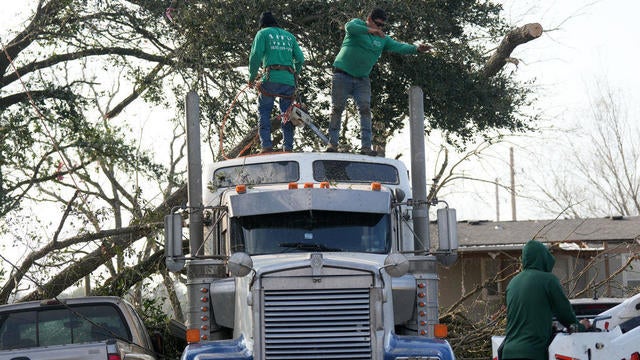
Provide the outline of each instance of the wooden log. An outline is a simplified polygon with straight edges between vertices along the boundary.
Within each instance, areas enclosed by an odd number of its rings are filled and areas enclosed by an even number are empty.
[[[531,23],[512,30],[506,34],[496,50],[489,59],[482,71],[485,76],[490,77],[496,75],[506,63],[507,59],[511,59],[510,55],[517,46],[528,42],[541,36],[543,32],[542,26],[538,23]]]

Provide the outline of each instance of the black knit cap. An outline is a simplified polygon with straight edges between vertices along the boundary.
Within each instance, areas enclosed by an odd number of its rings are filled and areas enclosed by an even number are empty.
[[[277,26],[277,22],[275,18],[271,12],[267,11],[262,13],[259,21],[260,27],[261,28],[276,26]]]
[[[387,20],[387,16],[385,11],[383,9],[379,8],[374,8],[370,13],[370,15],[371,19],[376,20],[381,20],[385,21]]]

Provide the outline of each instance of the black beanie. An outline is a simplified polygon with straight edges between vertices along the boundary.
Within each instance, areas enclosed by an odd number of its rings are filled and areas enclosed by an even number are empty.
[[[261,16],[259,21],[260,27],[261,28],[276,26],[277,26],[277,22],[271,12],[263,12]]]

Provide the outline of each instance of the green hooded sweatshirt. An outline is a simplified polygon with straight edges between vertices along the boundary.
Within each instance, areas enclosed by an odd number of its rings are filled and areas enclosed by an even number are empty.
[[[360,19],[353,19],[345,25],[346,34],[339,52],[333,64],[333,66],[342,70],[354,77],[368,77],[373,67],[381,55],[383,51],[387,51],[402,54],[413,54],[417,53],[417,48],[415,45],[399,42],[388,36],[383,38],[368,33],[368,28],[366,22]]]
[[[291,33],[276,26],[262,28],[256,35],[253,42],[249,59],[249,81],[252,82],[256,79],[260,66],[267,67],[271,65],[279,65],[288,66],[294,69],[296,74],[300,74],[304,61],[304,56],[295,38]],[[293,74],[285,70],[271,70],[263,76],[262,81],[269,81],[288,85],[295,86],[295,80]]]
[[[575,324],[581,332],[585,328],[579,323],[559,281],[551,272],[556,260],[541,242],[531,240],[524,247],[522,253],[522,271],[509,282],[506,292],[507,310],[507,320],[506,337],[502,355],[502,359],[524,359],[547,360],[548,346],[552,337],[552,319],[555,314],[558,321],[566,327]]]

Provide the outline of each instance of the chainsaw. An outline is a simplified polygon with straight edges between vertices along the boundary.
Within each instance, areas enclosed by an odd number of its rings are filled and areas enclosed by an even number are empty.
[[[329,144],[329,140],[314,124],[311,117],[308,112],[306,105],[298,102],[295,102],[291,107],[290,113],[288,118],[294,126],[298,127],[302,127],[307,126],[319,137],[324,144]]]

